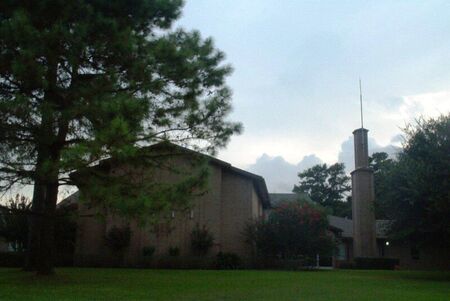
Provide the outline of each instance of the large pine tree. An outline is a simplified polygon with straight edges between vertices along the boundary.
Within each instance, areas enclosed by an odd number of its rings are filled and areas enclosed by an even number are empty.
[[[211,39],[202,39],[197,31],[172,30],[173,23],[181,14],[182,0],[39,0],[1,0],[0,5],[0,173],[1,189],[6,190],[17,184],[34,184],[29,253],[28,268],[37,270],[39,275],[53,272],[52,258],[55,208],[60,185],[73,184],[67,175],[93,165],[105,158],[136,162],[143,153],[138,151],[140,146],[153,144],[163,140],[194,145],[200,150],[211,153],[226,144],[232,134],[240,130],[240,125],[226,120],[230,107],[230,91],[224,83],[231,67],[223,64],[223,53],[215,49]],[[146,209],[154,198],[136,192],[132,205]],[[111,205],[126,207],[125,197]]]

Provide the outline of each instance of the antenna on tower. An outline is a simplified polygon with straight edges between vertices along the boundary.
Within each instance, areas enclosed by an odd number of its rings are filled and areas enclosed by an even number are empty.
[[[361,124],[361,128],[364,128],[363,119],[363,110],[362,95],[362,91],[361,78],[359,78],[359,82],[360,96],[360,112]]]
[[[367,147],[369,146],[365,145],[364,133],[363,112],[362,92],[362,90],[361,77],[360,79],[359,77],[360,100],[360,109],[361,127],[361,138],[362,150],[365,150],[366,146]]]

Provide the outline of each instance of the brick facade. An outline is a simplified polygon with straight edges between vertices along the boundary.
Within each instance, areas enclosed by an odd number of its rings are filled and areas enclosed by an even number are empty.
[[[106,247],[104,239],[107,232],[114,226],[129,224],[131,231],[131,239],[122,261],[125,266],[138,266],[143,258],[143,248],[148,247],[155,247],[154,258],[167,256],[169,248],[179,248],[180,257],[187,257],[192,255],[191,246],[191,232],[196,225],[205,226],[214,235],[214,244],[207,256],[214,256],[219,252],[232,252],[244,258],[250,254],[243,235],[243,231],[247,222],[253,219],[262,218],[264,214],[264,209],[269,206],[267,189],[263,178],[236,168],[227,163],[218,160],[214,160],[209,163],[210,173],[207,192],[194,200],[190,209],[183,211],[173,211],[168,223],[162,223],[154,227],[141,227],[134,221],[128,221],[104,212],[100,212],[103,218],[95,217],[99,209],[89,209],[82,205],[78,205],[79,215],[75,253],[75,264],[83,266],[96,265],[108,266],[116,260],[110,250]],[[172,175],[163,173],[158,176],[166,178],[169,182],[175,179]]]

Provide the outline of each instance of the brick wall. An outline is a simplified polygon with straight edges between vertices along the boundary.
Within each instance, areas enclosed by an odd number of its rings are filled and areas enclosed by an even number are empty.
[[[114,260],[114,256],[104,245],[104,236],[110,228],[126,223],[130,225],[132,233],[130,244],[124,257],[124,264],[130,266],[139,265],[142,259],[143,248],[151,246],[155,248],[154,257],[163,257],[167,255],[170,247],[180,248],[180,256],[188,256],[192,255],[190,243],[191,232],[196,224],[205,225],[215,238],[214,245],[208,256],[214,256],[220,251],[237,253],[240,257],[245,257],[249,254],[243,236],[243,231],[246,223],[252,219],[262,215],[262,204],[256,192],[251,178],[243,176],[216,164],[210,164],[210,175],[207,192],[194,200],[190,210],[173,212],[169,219],[170,223],[162,223],[154,227],[141,227],[134,221],[126,221],[121,218],[107,214],[105,219],[98,219],[88,216],[95,213],[96,209],[88,209],[83,206],[79,206],[80,214],[86,216],[79,219],[75,255],[75,264],[80,265],[110,265]],[[163,179],[169,182],[176,180],[177,176],[164,171],[152,172],[159,180]]]

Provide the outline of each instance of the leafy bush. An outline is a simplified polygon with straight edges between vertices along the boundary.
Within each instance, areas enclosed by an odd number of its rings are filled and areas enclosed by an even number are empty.
[[[285,259],[302,259],[315,258],[316,254],[326,257],[331,256],[335,247],[335,242],[332,235],[328,230],[328,222],[325,213],[322,208],[307,202],[298,201],[294,202],[284,202],[274,209],[267,220],[261,220],[248,224],[245,231],[246,240],[252,247],[255,257]]]
[[[31,207],[31,201],[25,197],[18,194],[13,198],[11,198],[4,206],[0,205],[0,238],[9,244],[16,253],[8,253],[2,254],[3,258],[0,258],[0,265],[4,260],[5,256],[11,260],[11,264],[15,265],[19,259],[24,257],[23,253],[27,248],[28,236],[29,230],[28,221],[30,217]],[[54,244],[55,248],[54,259],[55,264],[59,266],[72,266],[75,246],[76,223],[73,212],[74,208],[64,207],[56,209],[54,233]]]
[[[30,200],[18,194],[15,197],[10,199],[5,206],[0,206],[0,237],[12,246],[15,251],[20,252],[24,251],[26,248],[28,236],[28,215],[31,209],[31,204]]]
[[[25,257],[23,252],[1,252],[0,255],[0,267],[19,267],[23,266],[24,259]]]
[[[337,262],[337,268],[342,269],[354,269],[355,267],[355,266],[354,262],[346,261],[340,261],[342,262]]]
[[[382,258],[362,257],[358,257],[354,259],[355,265],[356,268],[361,269],[368,269],[387,270],[391,270],[395,269],[395,267],[399,265],[399,259],[393,258]]]
[[[155,251],[155,247],[151,246],[147,246],[145,247],[144,247],[142,251],[142,255],[145,257],[149,257],[148,258],[152,257]]]
[[[129,227],[130,226],[120,227],[113,226],[107,233],[105,238],[106,244],[113,252],[121,253],[122,252],[129,246],[131,237],[131,231]]]
[[[200,227],[198,223],[197,223],[191,233],[191,248],[194,253],[194,254],[203,256],[207,254],[210,249],[213,245],[214,239],[213,235],[209,232],[205,225],[201,228]]]
[[[177,247],[169,247],[168,252],[169,256],[175,257],[179,256],[180,253],[180,249]]]
[[[237,254],[229,252],[220,252],[217,254],[216,261],[216,267],[219,269],[235,269],[239,268],[241,264],[241,260],[239,256]]]
[[[319,259],[319,265],[322,266],[332,266],[333,264],[333,258],[332,256],[328,256],[324,257],[322,255]],[[315,265],[317,264],[316,260],[315,259],[313,264]]]
[[[141,267],[148,268],[154,267],[155,263],[153,256],[155,252],[155,247],[153,246],[147,246],[142,249],[142,257],[141,257],[138,265]]]
[[[0,267],[23,267],[24,262],[25,258],[25,252],[0,252]],[[54,257],[55,265],[61,267],[73,266],[73,254],[61,253],[57,253]]]

